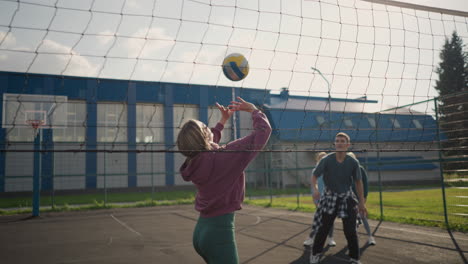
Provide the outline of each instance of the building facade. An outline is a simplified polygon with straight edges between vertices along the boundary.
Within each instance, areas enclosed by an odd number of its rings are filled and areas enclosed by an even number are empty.
[[[433,180],[437,175],[437,164],[428,162],[403,165],[391,162],[387,165],[377,164],[376,159],[391,161],[418,159],[429,159],[438,153],[421,151],[419,147],[427,147],[437,141],[435,130],[437,125],[432,116],[422,113],[409,112],[403,109],[387,113],[378,113],[378,102],[362,99],[344,99],[291,96],[285,90],[280,94],[272,94],[267,90],[200,85],[100,79],[6,72],[0,72],[0,87],[2,95],[2,127],[0,131],[0,192],[19,192],[32,190],[33,175],[40,175],[42,190],[72,190],[186,185],[177,171],[185,158],[176,151],[175,142],[179,128],[188,119],[197,119],[214,126],[220,117],[214,103],[229,104],[233,94],[240,96],[262,108],[270,119],[274,132],[265,152],[261,153],[248,169],[247,178],[248,183],[258,186],[272,185],[282,187],[295,184],[310,174],[309,168],[315,164],[314,159],[317,150],[333,150],[331,143],[338,130],[351,135],[355,150],[365,151],[358,155],[362,162],[368,163],[372,181],[376,179],[375,172],[388,173],[384,180],[407,179],[409,175],[418,180]],[[221,142],[222,144],[251,132],[251,119],[247,113],[239,113],[226,127]],[[66,98],[66,108],[56,108],[60,103],[55,99],[49,99],[50,109],[44,110],[45,104],[27,102],[22,95],[56,98]],[[39,140],[28,123],[31,118],[44,119],[45,123],[39,134]],[[61,126],[46,122],[60,118],[66,118],[66,124]],[[5,97],[15,101],[17,109],[7,108]],[[381,156],[375,152],[365,152],[366,148],[370,150],[382,149]],[[24,110],[30,114],[21,115],[17,113]],[[414,147],[418,151],[411,151],[408,146]]]

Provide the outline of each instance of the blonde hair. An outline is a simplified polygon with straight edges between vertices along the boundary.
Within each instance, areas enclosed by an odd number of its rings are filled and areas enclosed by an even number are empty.
[[[326,155],[328,154],[325,152],[319,152],[316,156],[316,161],[318,162]]]
[[[347,143],[351,143],[351,141],[349,135],[347,135],[347,134],[343,132],[338,132],[340,133],[337,133],[335,137],[342,137],[346,138],[347,142]]]
[[[351,156],[352,158],[357,159],[356,155],[352,152],[348,152],[347,155]]]
[[[211,148],[207,135],[204,128],[200,125],[201,123],[200,121],[191,119],[184,124],[181,129],[178,135],[177,140],[177,144],[178,148],[181,152],[181,154],[189,158],[193,158],[201,151],[210,150]]]

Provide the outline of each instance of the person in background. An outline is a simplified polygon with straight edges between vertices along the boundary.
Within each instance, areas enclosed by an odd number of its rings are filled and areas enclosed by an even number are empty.
[[[376,245],[376,243],[375,239],[372,235],[372,233],[366,216],[360,214],[360,217],[365,228],[368,236],[368,244],[371,245]],[[364,191],[364,199],[366,199],[367,201],[368,191],[368,176],[366,171],[362,165],[360,165],[360,168],[362,179]],[[348,155],[357,160],[356,156],[353,152],[349,152]],[[353,191],[357,196],[357,192],[355,187],[353,184]]]
[[[335,152],[329,154],[322,159],[314,170],[312,178],[313,197],[320,200],[314,216],[313,230],[317,230],[314,239],[312,250],[309,261],[312,264],[320,263],[324,244],[329,231],[337,216],[342,219],[344,232],[348,246],[350,259],[350,263],[357,264],[361,264],[360,259],[359,244],[357,234],[357,223],[358,212],[365,216],[367,215],[363,190],[363,185],[360,172],[359,162],[346,154],[351,144],[350,137],[345,133],[341,132],[335,135]],[[324,178],[325,187],[323,194],[319,193],[317,185],[317,180],[320,176]],[[355,183],[359,199],[358,199],[351,189]]]

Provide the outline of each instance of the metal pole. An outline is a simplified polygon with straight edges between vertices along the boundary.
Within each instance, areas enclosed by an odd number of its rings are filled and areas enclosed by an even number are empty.
[[[103,172],[104,180],[103,178],[104,196],[104,206],[108,205],[107,204],[107,197],[106,174],[106,144],[108,143],[104,143],[104,151],[103,168]]]
[[[236,140],[237,138],[237,112],[235,112],[232,116],[232,123],[233,135],[233,139]],[[236,100],[235,93],[235,89],[234,85],[231,89],[231,93],[232,101],[234,101]]]
[[[442,191],[442,195],[444,211],[444,216],[447,229],[451,229],[449,227],[447,210],[446,197],[445,189],[444,176],[442,162],[439,162],[440,175]],[[439,119],[437,98],[435,98],[434,101],[435,108],[436,122],[436,129],[438,145],[439,149],[438,153],[439,159],[440,161],[442,158],[442,154],[440,150],[442,147],[440,139]]]
[[[312,67],[311,68],[311,69],[319,73],[320,76],[326,81],[328,88],[328,101],[329,119],[329,134],[330,142],[334,141],[333,140],[331,126],[332,126],[331,111],[331,90],[329,81],[327,80],[321,72],[321,71],[316,68]]]
[[[272,173],[270,173],[268,173],[268,184],[270,199],[270,206],[272,203],[272,193],[271,180],[272,176],[271,178]],[[270,158],[271,160],[272,153],[271,151],[270,154]],[[271,170],[271,172],[275,171],[273,170]]]
[[[34,161],[33,184],[33,210],[32,214],[34,217],[39,216],[40,212],[40,189],[41,167],[41,156],[42,158],[41,151],[41,146],[42,136],[41,129],[39,129],[39,133],[36,132],[38,128],[35,128],[35,138],[34,143],[36,147],[39,151],[34,153]]]
[[[380,218],[382,221],[384,217],[383,208],[383,202],[382,187],[382,183],[380,165],[380,155],[378,139],[378,131],[379,123],[380,119],[380,114],[376,114],[379,118],[375,118],[376,122],[376,136],[377,156],[377,169],[378,175],[379,189],[380,209]]]
[[[297,145],[295,146],[296,148],[295,154],[296,156],[296,186],[297,202],[297,207],[301,206],[300,205],[299,192],[299,171],[297,170],[298,168],[298,158]]]
[[[152,188],[151,195],[151,201],[153,204],[154,200],[154,171],[153,165],[154,161],[154,157],[153,156],[154,152],[152,151],[151,154],[151,162],[150,160],[151,166],[151,184]],[[151,150],[153,150],[154,150],[154,142],[152,142],[151,145]]]

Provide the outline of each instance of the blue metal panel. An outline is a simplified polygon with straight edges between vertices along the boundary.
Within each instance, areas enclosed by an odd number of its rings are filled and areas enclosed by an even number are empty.
[[[156,83],[152,82],[136,82],[136,101],[139,102],[157,103],[161,103],[165,101],[163,90],[161,87],[162,84],[159,82]]]
[[[164,90],[165,95],[164,116],[164,123],[165,129],[164,133],[165,143],[165,148],[170,149],[174,147],[173,142],[174,144],[174,138],[173,133],[174,135],[173,122],[174,117],[173,114],[173,103],[174,105],[173,96],[173,84],[164,84],[162,86]],[[166,152],[165,154],[166,182],[166,186],[174,186],[174,153]]]
[[[29,93],[34,94],[39,94],[37,95],[47,94],[46,92],[45,94],[44,76],[32,75],[29,74],[25,76],[27,76],[28,86],[24,88],[26,88],[32,92]]]
[[[367,118],[374,114],[358,113],[331,113],[332,122],[331,127],[323,127],[321,128],[317,120],[317,116],[321,116],[327,121],[329,116],[328,112],[311,112],[294,110],[276,109],[268,109],[269,117],[276,134],[280,140],[291,141],[304,141],[321,142],[333,140],[332,136],[339,132],[344,132],[348,134],[354,142],[375,142],[378,137],[378,142],[426,142],[435,140],[435,120],[430,116],[418,116],[424,123],[424,129],[416,129],[412,121],[416,116],[406,115],[377,115],[376,120],[378,127],[378,131],[371,127]],[[392,123],[391,118],[395,118],[400,122],[401,128],[392,127]],[[346,118],[350,119],[353,123],[353,127],[346,127],[344,120]]]
[[[199,119],[200,121],[206,123],[204,124],[208,124],[208,101],[209,96],[208,95],[208,88],[203,86],[201,86],[199,91],[200,93],[199,112]]]
[[[100,101],[111,101],[124,102],[127,98],[128,90],[128,86],[126,81],[112,80],[108,80],[104,79],[106,80],[99,80],[97,91],[97,100]]]
[[[29,85],[26,83],[25,82],[25,75],[21,74],[11,74],[10,72],[8,80],[8,85],[6,91],[8,93],[27,93],[29,89],[25,88]]]
[[[229,105],[232,99],[232,95],[231,97],[232,92],[231,87],[210,86],[204,86],[206,87],[208,91],[207,100],[207,104],[210,106],[215,105],[216,101],[217,102],[223,105]]]
[[[87,90],[87,83],[89,79],[74,77],[68,77],[60,76],[55,79],[55,84],[54,95],[63,95],[68,97],[68,100],[86,100]]]
[[[86,188],[95,189],[97,186],[97,154],[95,151],[97,148],[97,91],[97,80],[88,80],[86,84],[87,90],[86,101],[87,103],[86,108],[87,114],[86,137],[86,147],[89,152],[86,152]]]
[[[46,152],[42,152],[41,157],[41,190],[53,190],[54,187],[53,182],[54,171],[53,170],[54,159],[54,154],[52,151]],[[42,132],[43,136],[42,141],[42,150],[53,150],[54,146],[53,141],[53,129],[43,129]]]
[[[269,92],[269,90],[263,89],[256,89],[240,88],[236,88],[236,97],[239,96],[247,100],[256,105],[262,105],[269,104],[270,102],[271,96]]]
[[[127,131],[128,149],[129,151],[127,156],[128,160],[128,187],[137,187],[137,178],[136,151],[135,153],[136,147],[136,90],[136,86],[134,82],[128,82],[128,99],[127,104],[128,102],[127,113]]]
[[[163,85],[166,87],[166,92],[170,89],[173,95],[173,99],[172,99],[174,104],[197,104],[200,100],[200,86],[198,85],[181,84],[171,83],[167,83]]]

